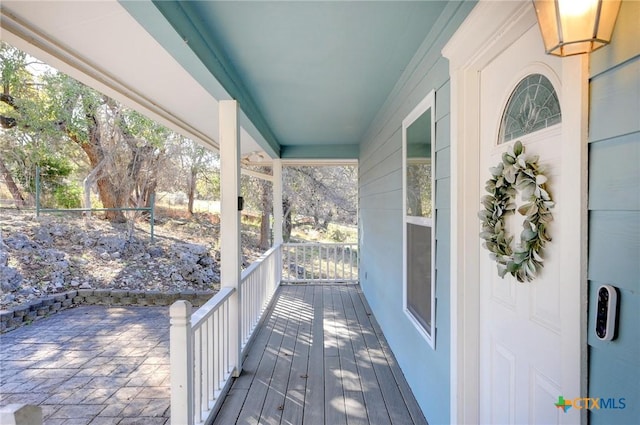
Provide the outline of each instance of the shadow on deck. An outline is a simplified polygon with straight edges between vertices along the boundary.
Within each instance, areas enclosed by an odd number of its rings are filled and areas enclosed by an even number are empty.
[[[427,424],[363,296],[359,285],[295,285],[280,288],[262,326],[256,330],[256,335],[245,360],[243,372],[235,381],[226,397],[214,423],[219,425],[242,424],[340,425],[367,424],[377,425],[394,424]]]

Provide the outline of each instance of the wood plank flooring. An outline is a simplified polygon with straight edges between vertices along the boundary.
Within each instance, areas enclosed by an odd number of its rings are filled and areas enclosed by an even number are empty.
[[[234,382],[214,422],[220,425],[244,424],[295,425],[394,425],[427,424],[363,296],[359,285],[334,285],[298,285],[281,287],[263,325],[259,328],[245,360],[243,372]]]

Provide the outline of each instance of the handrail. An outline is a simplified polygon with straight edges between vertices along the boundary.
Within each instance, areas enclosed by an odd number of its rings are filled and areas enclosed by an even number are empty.
[[[205,320],[206,320],[234,293],[236,289],[232,287],[222,287],[215,295],[193,313],[191,317],[191,324],[192,328],[200,327]]]

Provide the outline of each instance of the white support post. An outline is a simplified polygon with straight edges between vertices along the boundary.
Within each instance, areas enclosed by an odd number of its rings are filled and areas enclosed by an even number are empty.
[[[272,167],[273,177],[273,197],[274,231],[274,246],[283,243],[283,193],[282,170],[282,164],[280,159],[274,159]]]
[[[193,348],[190,318],[192,313],[192,306],[188,301],[178,300],[170,308],[170,374],[171,396],[171,424],[179,424],[192,425],[194,421],[193,398]]]
[[[229,324],[230,340],[230,356],[231,364],[237,365],[233,376],[238,376],[242,368],[240,356],[241,305],[239,285],[241,277],[240,212],[239,207],[240,185],[240,147],[238,113],[238,103],[234,100],[224,100],[219,102],[219,121],[220,131],[219,135],[220,155],[221,214],[220,226],[221,276],[221,286],[233,287],[237,289],[230,299],[229,316],[231,320]]]

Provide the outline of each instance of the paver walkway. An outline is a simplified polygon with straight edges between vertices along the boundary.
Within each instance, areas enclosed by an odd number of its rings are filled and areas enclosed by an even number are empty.
[[[45,425],[168,424],[170,399],[169,364],[169,320],[167,307],[121,307],[83,306],[62,312],[0,336],[0,405],[15,403],[35,404],[42,406]]]

